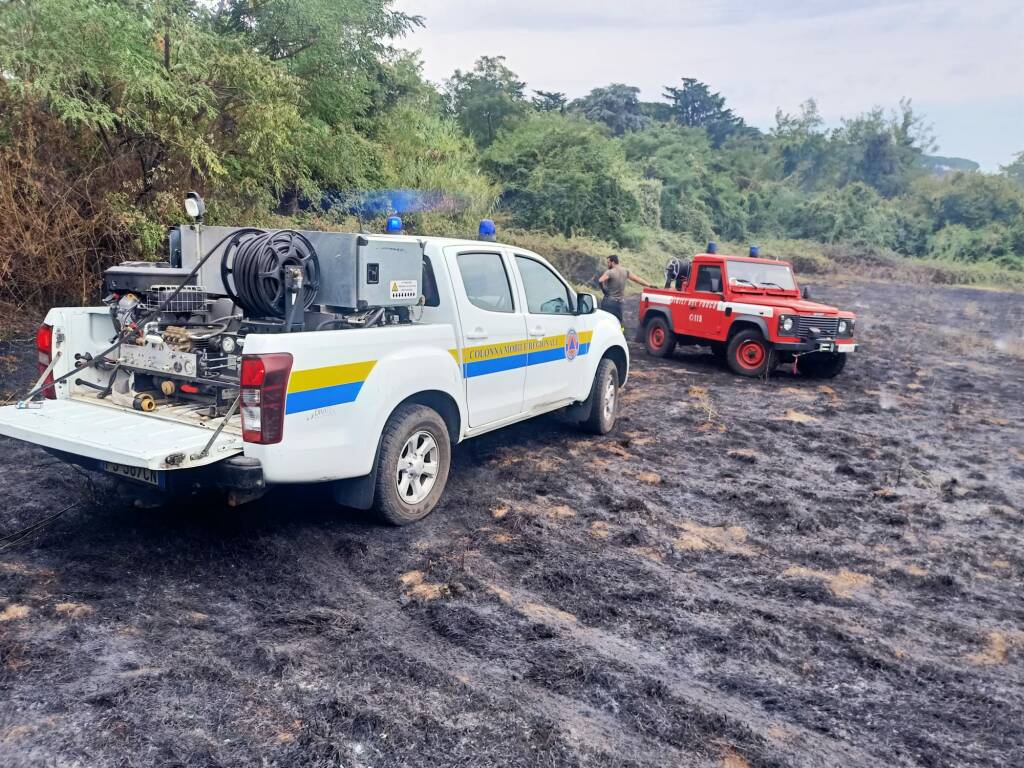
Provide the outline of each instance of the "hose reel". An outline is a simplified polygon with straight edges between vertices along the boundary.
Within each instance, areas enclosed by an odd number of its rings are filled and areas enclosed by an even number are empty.
[[[221,278],[229,297],[250,316],[262,318],[277,318],[293,323],[294,315],[310,308],[315,301],[320,283],[320,265],[315,248],[305,236],[294,230],[267,231],[249,228],[240,230],[227,241],[221,260]]]

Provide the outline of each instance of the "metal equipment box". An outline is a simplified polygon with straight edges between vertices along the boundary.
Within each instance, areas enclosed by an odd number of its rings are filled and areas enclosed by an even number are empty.
[[[314,304],[329,308],[358,310],[373,307],[392,307],[411,306],[418,303],[422,289],[422,246],[418,241],[394,236],[316,231],[301,231],[316,251],[320,269],[320,285]],[[211,294],[228,295],[220,271],[225,246],[218,244],[227,239],[236,228],[209,226],[181,225],[180,230],[181,265],[185,271],[192,269],[208,248],[218,245],[217,250],[203,266],[196,282]]]

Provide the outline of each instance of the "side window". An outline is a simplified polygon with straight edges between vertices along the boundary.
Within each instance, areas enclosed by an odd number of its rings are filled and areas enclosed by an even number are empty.
[[[696,291],[712,292],[716,293],[722,291],[722,286],[721,267],[717,265],[703,265],[699,267],[695,287]]]
[[[534,259],[516,255],[516,262],[523,281],[529,312],[537,314],[573,314],[573,309],[571,292],[552,270]]]
[[[462,253],[457,256],[458,265],[467,296],[472,304],[487,311],[512,313],[514,306],[509,279],[501,255],[494,253]]]

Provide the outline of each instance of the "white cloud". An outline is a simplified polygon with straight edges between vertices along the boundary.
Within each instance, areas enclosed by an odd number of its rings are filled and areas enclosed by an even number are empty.
[[[755,125],[770,126],[776,107],[791,111],[807,97],[814,97],[828,120],[855,114],[876,105],[893,106],[904,96],[948,115],[957,108],[979,116],[977,140],[960,149],[991,167],[1024,147],[1024,131],[1008,136],[1007,121],[984,121],[986,108],[1018,108],[1024,122],[1024,52],[1024,5],[1017,0],[983,0],[969,4],[947,0],[824,2],[817,0],[765,0],[757,4],[725,0],[695,4],[634,0],[627,4],[592,0],[497,2],[482,0],[400,0],[399,8],[426,16],[427,27],[402,42],[406,47],[422,49],[427,77],[440,82],[456,68],[469,68],[478,56],[501,54],[531,88],[563,91],[576,97],[599,85],[620,81],[641,87],[644,98],[657,99],[663,86],[686,76],[697,77],[723,93],[738,112]],[[935,123],[941,144],[943,124]]]

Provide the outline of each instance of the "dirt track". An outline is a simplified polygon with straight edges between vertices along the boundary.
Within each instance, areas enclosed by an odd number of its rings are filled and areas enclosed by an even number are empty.
[[[87,500],[30,543],[0,556],[0,766],[657,766],[1024,765],[1024,337],[1024,300],[1020,295],[942,288],[919,288],[912,298],[882,283],[846,283],[817,291],[821,298],[853,307],[862,318],[864,348],[840,378],[826,385],[779,372],[766,382],[737,379],[697,352],[655,362],[634,345],[634,368],[619,429],[606,439],[584,437],[550,417],[460,445],[445,505],[423,523],[396,531],[337,514],[317,492],[275,493],[259,505],[233,510],[206,504],[144,512],[110,498],[108,480],[80,475],[41,452],[0,438],[0,533],[11,532],[84,495]],[[0,374],[0,393],[26,385],[26,377]],[[31,364],[31,350],[14,344],[14,354]]]

